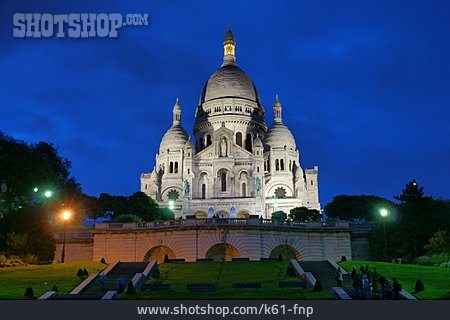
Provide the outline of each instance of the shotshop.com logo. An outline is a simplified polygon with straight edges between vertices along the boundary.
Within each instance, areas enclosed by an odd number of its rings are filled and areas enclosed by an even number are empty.
[[[78,14],[76,13],[55,15],[46,13],[42,14],[38,13],[16,13],[12,16],[14,25],[13,32],[14,37],[29,37],[33,38],[48,37],[52,37],[55,33],[58,38],[64,37],[79,38],[104,37],[118,37],[118,29],[126,25],[140,26],[149,24],[148,14],[128,14],[124,17],[118,13],[107,14],[103,13],[98,14],[92,13],[84,13]]]

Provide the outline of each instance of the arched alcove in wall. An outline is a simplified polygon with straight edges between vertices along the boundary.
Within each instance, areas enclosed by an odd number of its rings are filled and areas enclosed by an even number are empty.
[[[215,261],[230,261],[234,258],[239,258],[240,256],[240,252],[233,245],[226,243],[219,243],[210,247],[206,253],[205,258],[209,259],[213,259]]]
[[[272,249],[269,256],[271,258],[280,259],[280,256],[282,260],[289,260],[293,259],[297,260],[301,260],[301,256],[297,249],[292,246],[285,244],[281,244],[283,245],[279,245]]]
[[[153,247],[149,250],[147,252],[144,257],[144,262],[155,260],[156,260],[158,264],[164,263],[164,259],[166,255],[170,259],[175,259],[176,257],[174,251],[170,248],[166,246],[162,245],[158,245],[158,246]]]

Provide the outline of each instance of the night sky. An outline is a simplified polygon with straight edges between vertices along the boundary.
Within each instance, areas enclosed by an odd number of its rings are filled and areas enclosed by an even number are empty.
[[[203,86],[211,74],[221,66],[223,53],[222,42],[229,21],[237,42],[237,64],[253,79],[265,107],[267,125],[272,124],[274,95],[279,94],[283,109],[283,121],[295,135],[303,169],[319,165],[319,199],[323,205],[339,194],[373,194],[389,198],[400,193],[405,183],[414,178],[424,187],[426,193],[437,197],[450,198],[450,27],[450,1],[295,1],[282,3],[262,1],[247,4],[242,1],[108,1],[92,3],[87,1],[0,1],[0,131],[28,142],[48,141],[58,147],[60,154],[73,161],[72,172],[86,193],[94,195],[104,192],[125,196],[139,190],[139,173],[152,171],[161,138],[172,122],[172,108],[177,96],[183,109],[183,127],[192,134],[194,114]],[[127,26],[120,29],[118,38],[75,39],[71,38],[14,38],[12,18],[15,12],[32,13],[149,13],[150,26]]]

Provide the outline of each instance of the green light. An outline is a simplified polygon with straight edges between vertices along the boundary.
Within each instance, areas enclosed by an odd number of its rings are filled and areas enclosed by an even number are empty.
[[[172,201],[171,199],[169,202],[169,208],[172,210],[175,208],[174,203],[173,199]]]
[[[383,209],[380,210],[380,214],[382,217],[386,217],[388,215],[388,211],[387,210],[383,208]]]
[[[46,191],[45,191],[44,195],[47,199],[48,198],[52,197],[53,193],[52,191],[48,190]]]
[[[32,190],[36,193],[36,191],[37,193],[39,189],[36,187]]]

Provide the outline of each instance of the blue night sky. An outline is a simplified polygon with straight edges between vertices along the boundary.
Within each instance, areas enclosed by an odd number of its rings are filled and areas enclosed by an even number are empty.
[[[61,154],[73,162],[72,172],[86,193],[96,195],[102,192],[125,195],[139,190],[139,174],[152,170],[161,137],[171,125],[173,104],[178,95],[183,111],[183,127],[192,134],[194,114],[204,83],[222,63],[222,41],[229,21],[237,42],[237,63],[254,81],[266,111],[266,123],[272,124],[274,96],[278,93],[283,106],[284,123],[292,130],[300,150],[302,168],[319,165],[320,201],[325,204],[338,194],[373,194],[389,198],[400,193],[405,183],[414,178],[424,187],[426,194],[450,199],[450,124],[450,1],[301,1],[283,2],[205,1],[201,2],[155,1],[49,1],[2,1],[0,8],[0,131],[28,142],[48,141],[57,146]],[[13,38],[12,16],[16,13],[149,13],[150,26],[127,26],[119,29],[119,38],[74,39],[70,38]]]

